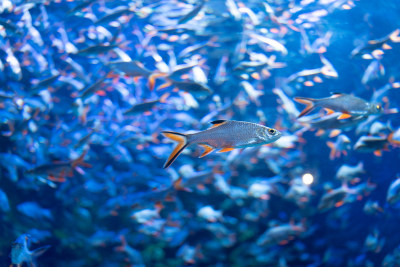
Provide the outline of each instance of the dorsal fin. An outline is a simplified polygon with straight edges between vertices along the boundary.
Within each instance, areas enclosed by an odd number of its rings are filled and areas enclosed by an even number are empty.
[[[331,97],[337,97],[345,95],[345,93],[335,92],[331,92]]]
[[[210,128],[210,129],[218,127],[222,125],[228,121],[226,120],[216,120],[209,123],[213,124]]]
[[[216,120],[209,123],[216,125],[221,124],[226,122],[228,120]]]

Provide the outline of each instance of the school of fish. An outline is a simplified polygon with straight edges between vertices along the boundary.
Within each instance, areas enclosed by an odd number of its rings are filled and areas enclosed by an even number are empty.
[[[381,1],[343,0],[268,0],[264,1],[212,0],[111,1],[107,0],[0,0],[0,219],[1,225],[0,266],[280,266],[306,266],[391,267],[400,266],[400,238],[397,234],[400,215],[400,79],[397,63],[400,59],[399,3],[395,0]]]

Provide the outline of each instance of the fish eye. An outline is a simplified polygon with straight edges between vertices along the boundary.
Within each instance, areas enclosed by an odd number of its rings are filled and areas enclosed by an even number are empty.
[[[382,106],[381,108],[381,105],[377,104],[379,105],[376,105],[376,109],[379,110],[381,110]]]
[[[269,129],[268,132],[269,134],[274,135],[276,132],[276,130],[274,129]]]

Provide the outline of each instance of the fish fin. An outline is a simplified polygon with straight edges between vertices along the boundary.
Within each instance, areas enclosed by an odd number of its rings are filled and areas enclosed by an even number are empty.
[[[337,119],[340,120],[347,119],[351,117],[351,115],[346,113],[341,114]]]
[[[182,184],[183,178],[181,177],[177,179],[173,184],[174,189],[177,190],[189,192],[191,192],[193,191],[189,188],[185,188]]]
[[[329,148],[331,149],[330,156],[329,158],[332,160],[335,158],[336,152],[335,144],[332,142],[329,141],[326,143]]]
[[[148,77],[148,86],[151,91],[154,89],[155,83],[157,78],[162,77],[166,77],[169,75],[165,73],[154,73],[152,74]]]
[[[168,131],[164,131],[160,133],[170,139],[178,143],[168,158],[163,168],[168,168],[174,161],[184,149],[188,146],[187,137],[186,135],[180,133]]]
[[[385,51],[386,50],[392,49],[393,48],[389,45],[385,43],[382,45],[382,47]]]
[[[200,147],[201,145],[204,149],[204,151],[201,155],[200,158],[201,158],[207,155],[213,151],[214,149],[214,148],[208,145],[204,144],[200,144]]]
[[[322,136],[325,132],[325,130],[321,129],[319,129],[316,133],[315,135],[318,136]]]
[[[400,42],[400,36],[399,38],[400,30],[400,29],[396,29],[396,30],[392,32],[389,36],[389,37],[391,41],[396,43],[399,42]]]
[[[328,108],[324,108],[324,109],[327,113],[327,115],[330,115],[334,113],[334,111]]]
[[[331,98],[334,98],[339,97],[345,95],[344,93],[335,92],[331,92]]]
[[[171,82],[167,82],[163,84],[157,88],[157,90],[161,90],[166,88],[172,85],[172,83]]]
[[[226,120],[217,120],[210,122],[210,123],[214,125],[210,127],[210,129],[218,127],[226,123],[228,121]]]
[[[231,151],[235,149],[236,148],[224,148],[220,150],[216,153],[222,153]]]
[[[394,132],[392,132],[388,135],[387,139],[390,144],[395,145],[400,145],[400,141],[396,140],[393,139]]]
[[[51,246],[49,245],[47,245],[36,249],[32,251],[32,255],[34,258],[38,257],[48,250]]]
[[[314,103],[315,101],[315,99],[309,98],[299,97],[295,97],[294,100],[299,103],[306,105],[306,108],[299,114],[298,118],[299,118],[307,114],[312,111],[315,107]]]
[[[336,209],[337,208],[341,206],[344,205],[344,201],[343,200],[338,202],[335,204]]]
[[[338,136],[341,132],[341,130],[337,129],[333,130],[332,130],[329,135],[330,139],[331,138]]]
[[[376,150],[373,152],[375,156],[380,157],[382,156],[382,151],[380,150]]]
[[[77,168],[75,167],[80,166],[88,167],[88,168],[92,167],[92,165],[84,162],[84,158],[86,155],[88,151],[89,150],[85,150],[77,159],[73,160],[71,165],[72,165],[73,168]]]

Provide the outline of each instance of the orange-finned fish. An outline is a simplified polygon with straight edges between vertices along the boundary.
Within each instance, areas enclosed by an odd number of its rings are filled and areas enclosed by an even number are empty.
[[[213,126],[207,130],[192,134],[184,134],[168,131],[163,131],[162,133],[165,137],[169,138],[178,143],[169,157],[163,168],[166,168],[170,166],[173,162],[186,147],[193,144],[198,144],[204,147],[204,151],[200,157],[203,157],[208,154],[217,149],[221,152],[227,152],[237,148],[241,148],[252,147],[271,143],[277,140],[281,137],[281,133],[275,129],[267,127],[257,124],[248,122],[228,120],[217,120],[212,122]]]
[[[382,112],[382,106],[379,104],[370,103],[362,99],[348,94],[340,93],[334,93],[331,97],[316,99],[300,97],[295,97],[294,100],[302,104],[307,105],[305,109],[300,113],[299,118],[307,114],[316,108],[321,107],[328,110],[329,115],[336,111],[344,114],[337,119],[343,119],[348,118],[351,116],[365,116],[373,114],[377,114]]]

